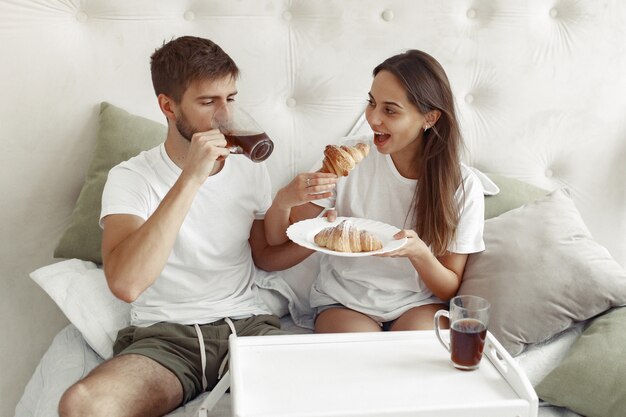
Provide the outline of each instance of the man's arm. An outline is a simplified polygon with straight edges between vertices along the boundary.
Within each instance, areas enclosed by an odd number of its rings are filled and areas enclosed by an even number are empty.
[[[104,271],[110,289],[115,296],[126,302],[132,302],[156,280],[166,264],[181,226],[199,189],[209,175],[220,166],[215,164],[219,157],[226,158],[229,154],[224,136],[217,130],[194,133],[186,156],[183,169],[178,179],[153,213],[145,222],[136,216],[124,214],[107,215],[103,220],[104,228],[102,250]]]
[[[103,220],[104,229],[103,233],[102,250],[104,271],[109,287],[114,295],[123,301],[132,302],[147,288],[153,283],[162,271],[169,256],[180,228],[195,196],[199,185],[195,182],[186,180],[182,175],[165,197],[155,212],[145,221],[139,217],[127,214],[118,214],[106,216]]]

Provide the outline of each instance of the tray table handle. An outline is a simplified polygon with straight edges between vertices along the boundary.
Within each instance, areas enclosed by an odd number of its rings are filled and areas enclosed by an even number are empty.
[[[526,375],[519,365],[494,336],[488,330],[484,349],[484,353],[513,389],[520,397],[527,400],[531,406],[531,412],[530,417],[537,417],[538,411],[538,398],[536,393]]]

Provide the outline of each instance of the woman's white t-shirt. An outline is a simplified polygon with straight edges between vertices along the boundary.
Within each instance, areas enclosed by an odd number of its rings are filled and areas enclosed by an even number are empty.
[[[265,164],[252,162],[242,156],[230,156],[219,173],[209,177],[199,190],[178,234],[171,253],[161,274],[152,285],[143,292],[131,306],[131,325],[146,326],[159,322],[170,322],[183,324],[208,323],[225,317],[238,318],[269,313],[259,298],[253,284],[256,272],[248,241],[253,221],[263,218],[271,203],[271,183]],[[152,215],[180,175],[181,170],[167,155],[163,144],[114,167],[109,173],[102,199],[101,219],[110,214],[133,214],[145,220]]]
[[[311,307],[319,307],[338,303],[368,315],[380,322],[392,321],[411,308],[422,305],[441,302],[425,285],[408,259],[404,258],[360,257],[342,257],[324,254],[321,259],[320,272],[311,290]],[[341,177],[337,183],[335,199],[319,200],[314,203],[326,207],[336,207],[338,216],[365,218],[380,221],[404,229],[410,228],[414,216],[410,211],[418,180],[406,178],[400,175],[390,156],[379,153],[368,137],[345,141],[346,146],[358,142],[370,141],[371,153],[346,177]],[[472,253],[484,250],[483,232],[484,218],[484,198],[482,183],[467,166],[460,164],[465,195],[460,187],[455,196],[460,208],[460,219],[457,229],[456,238],[448,250],[454,253]]]

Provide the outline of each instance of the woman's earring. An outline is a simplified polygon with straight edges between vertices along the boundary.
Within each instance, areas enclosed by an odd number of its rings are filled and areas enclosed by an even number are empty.
[[[426,133],[426,132],[430,127],[431,126],[425,125],[424,129],[424,133]]]

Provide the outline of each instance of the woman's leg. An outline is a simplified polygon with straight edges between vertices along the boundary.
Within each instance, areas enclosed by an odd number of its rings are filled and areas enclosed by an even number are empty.
[[[366,315],[344,307],[334,307],[322,311],[317,317],[315,323],[315,333],[322,333],[360,332],[370,332],[381,331],[380,325],[373,319]]]
[[[415,307],[407,311],[394,321],[390,328],[391,331],[414,330],[432,330],[434,327],[434,316],[436,312],[441,309],[446,309],[446,306],[442,304],[428,304],[419,307]],[[442,318],[441,328],[447,328],[447,318]]]

